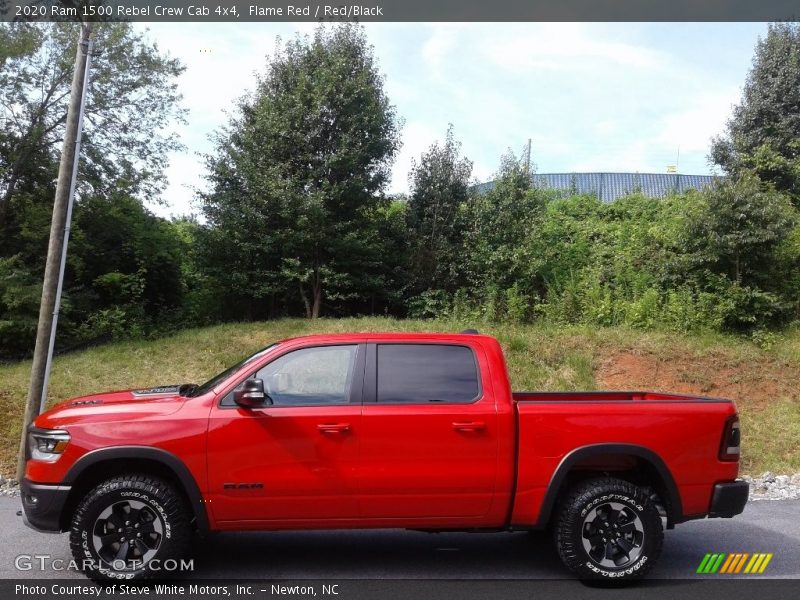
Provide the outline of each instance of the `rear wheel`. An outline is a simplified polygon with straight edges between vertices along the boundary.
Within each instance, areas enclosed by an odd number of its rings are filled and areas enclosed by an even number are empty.
[[[74,559],[88,577],[95,580],[138,579],[166,576],[184,555],[192,533],[183,498],[170,483],[162,479],[145,475],[123,475],[105,481],[89,492],[77,506],[70,526],[70,546]]]
[[[631,580],[641,578],[651,569],[659,557],[663,541],[663,527],[657,506],[644,490],[626,481],[614,478],[604,478],[586,481],[571,489],[558,516],[554,533],[557,549],[564,564],[582,579],[598,579]]]

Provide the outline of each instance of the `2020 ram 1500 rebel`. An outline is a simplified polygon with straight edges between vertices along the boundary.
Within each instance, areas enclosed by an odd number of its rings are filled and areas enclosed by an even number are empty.
[[[103,393],[66,401],[38,417],[30,431],[29,457],[21,496],[28,524],[43,531],[67,531],[76,564],[93,579],[138,578],[164,574],[149,567],[184,555],[193,534],[215,531],[342,528],[406,528],[420,530],[511,531],[550,528],[563,563],[581,578],[638,578],[652,568],[661,550],[664,529],[691,519],[734,516],[742,511],[748,496],[747,483],[738,480],[739,428],[735,405],[727,400],[648,392],[512,392],[501,347],[495,339],[470,331],[459,334],[355,334],[300,337],[272,344],[203,384]]]

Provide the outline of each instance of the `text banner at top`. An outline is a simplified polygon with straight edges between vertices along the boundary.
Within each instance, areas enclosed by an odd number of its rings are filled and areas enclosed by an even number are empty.
[[[286,2],[269,0],[0,0],[0,21],[70,21],[215,22],[360,21],[407,22],[626,22],[745,22],[796,21],[800,16],[800,4],[795,0],[451,0],[363,0],[357,3],[339,0]]]

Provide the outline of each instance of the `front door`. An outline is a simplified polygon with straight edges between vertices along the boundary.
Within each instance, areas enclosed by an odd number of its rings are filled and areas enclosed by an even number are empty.
[[[238,407],[233,401],[231,391],[211,411],[208,436],[208,467],[211,507],[215,520],[222,523],[238,521],[243,526],[280,521],[284,527],[322,520],[358,518],[356,478],[365,346],[361,343],[308,347],[288,350],[246,377],[261,379],[272,404],[262,409],[250,410]]]

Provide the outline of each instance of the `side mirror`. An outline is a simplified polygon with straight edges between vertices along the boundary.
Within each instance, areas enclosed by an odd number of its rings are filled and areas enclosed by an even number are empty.
[[[233,393],[233,398],[235,403],[240,406],[247,409],[260,408],[271,403],[264,390],[263,380],[257,379],[248,379],[235,389]]]

